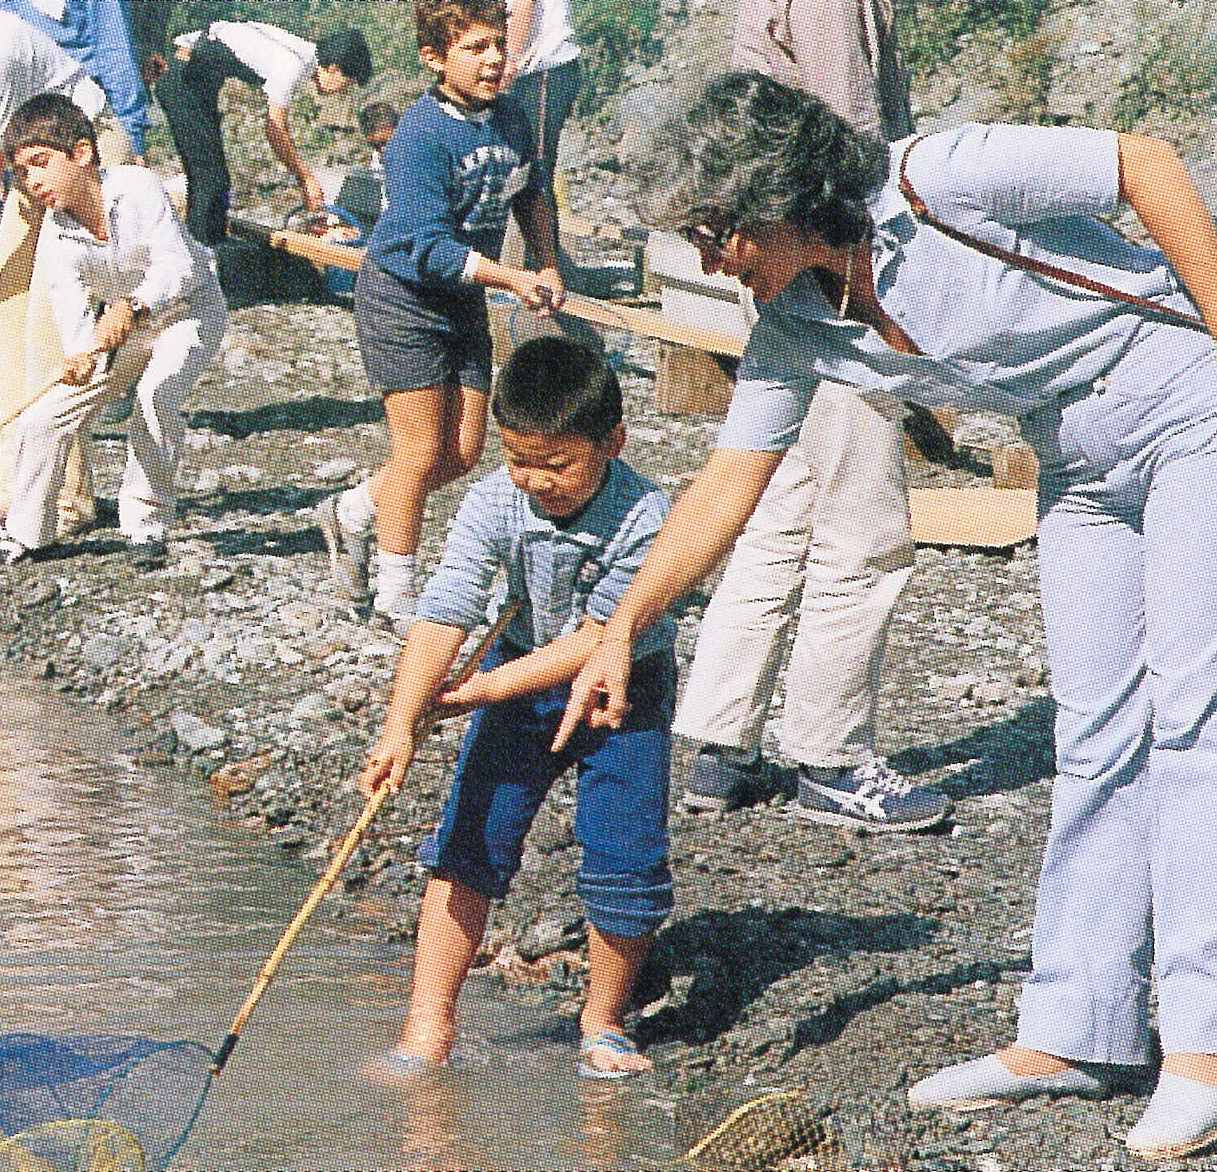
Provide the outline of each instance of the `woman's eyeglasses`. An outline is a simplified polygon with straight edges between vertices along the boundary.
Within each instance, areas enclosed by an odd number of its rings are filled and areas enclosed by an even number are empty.
[[[715,229],[706,224],[688,225],[678,228],[678,234],[686,241],[702,251],[711,251],[719,255],[724,251],[727,243],[737,230],[739,225],[727,220],[721,227]]]

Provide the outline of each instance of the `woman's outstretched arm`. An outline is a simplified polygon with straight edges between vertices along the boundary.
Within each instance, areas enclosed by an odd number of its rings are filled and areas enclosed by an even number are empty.
[[[678,499],[634,579],[606,625],[600,644],[573,682],[568,706],[553,745],[559,751],[582,720],[595,727],[619,727],[627,709],[626,697],[633,641],[675,600],[698,584],[730,549],[750,517],[784,453],[716,449],[689,488]]]
[[[1121,195],[1135,211],[1150,235],[1179,275],[1200,311],[1211,333],[1217,338],[1217,227],[1176,150],[1166,141],[1139,135],[1121,134],[1119,138],[1120,184]]]

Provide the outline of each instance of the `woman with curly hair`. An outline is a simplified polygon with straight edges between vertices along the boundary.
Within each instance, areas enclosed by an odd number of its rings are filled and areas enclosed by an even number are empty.
[[[761,304],[717,448],[672,513],[575,686],[557,744],[581,721],[615,727],[622,718],[631,644],[669,603],[700,581],[735,541],[824,378],[907,400],[1015,415],[1040,458],[1040,583],[1057,714],[1057,779],[1036,911],[1032,973],[1023,990],[1017,1043],[994,1055],[949,1067],[910,1088],[912,1106],[973,1108],[1046,1094],[1104,1095],[1118,1076],[1151,1060],[1148,994],[1156,965],[1163,1064],[1153,1099],[1126,1141],[1134,1153],[1159,1158],[1197,1151],[1217,1138],[1217,868],[1206,862],[1217,834],[1217,595],[1210,582],[1217,551],[1217,512],[1209,502],[1217,468],[1217,229],[1173,148],[1150,138],[1091,129],[969,125],[887,147],[853,130],[818,101],[750,72],[712,82],[681,128],[661,144],[648,210],[651,221],[677,227],[700,249],[704,269],[738,276]],[[1133,207],[1158,249],[1135,246],[1098,220],[1123,199]],[[1116,300],[1112,286],[1151,305]]]

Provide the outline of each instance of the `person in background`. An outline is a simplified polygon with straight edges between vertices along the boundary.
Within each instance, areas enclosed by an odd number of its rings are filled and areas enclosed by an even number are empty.
[[[583,81],[579,47],[575,39],[570,0],[508,0],[507,55],[501,86],[523,107],[533,132],[536,156],[546,167],[552,191],[557,183],[557,164],[560,134],[572,110]],[[525,267],[532,263],[517,225],[509,224],[502,255],[507,262]],[[566,283],[575,275],[575,268],[560,251],[558,264]]]
[[[321,95],[340,94],[353,84],[366,85],[374,72],[366,40],[358,29],[343,29],[323,35],[315,44],[268,23],[253,21],[214,21],[205,29],[175,38],[175,57],[155,88],[187,176],[187,227],[198,241],[212,247],[225,237],[231,178],[225,155],[217,95],[229,77],[263,89],[267,99],[265,134],[274,154],[294,176],[307,209],[318,211],[325,201],[321,185],[300,155],[289,125],[289,107],[299,86],[310,80]]]
[[[702,622],[674,731],[703,743],[686,780],[683,803],[692,810],[729,810],[762,792],[770,771],[760,746],[783,658],[789,645],[786,700],[781,726],[781,749],[799,764],[797,814],[812,821],[883,831],[917,830],[938,824],[950,813],[951,803],[938,789],[914,786],[875,754],[876,718],[883,661],[892,614],[912,571],[914,555],[909,519],[900,406],[894,401],[871,403],[843,382],[823,382],[799,432],[741,534]],[[891,6],[883,0],[741,0],[735,29],[732,68],[757,70],[791,87],[818,97],[856,128],[893,141],[911,133],[907,78],[899,64]]]
[[[577,885],[589,919],[590,977],[580,1021],[579,1075],[596,1079],[627,1077],[652,1067],[625,1032],[625,1009],[656,931],[674,906],[667,833],[670,726],[675,690],[674,621],[664,616],[636,645],[630,717],[617,731],[587,731],[561,756],[548,751],[572,678],[590,653],[668,510],[664,493],[618,458],[625,440],[620,385],[603,357],[561,336],[525,342],[505,363],[496,384],[493,411],[501,432],[505,465],[475,484],[466,495],[447,540],[443,561],[418,601],[418,619],[407,636],[384,726],[358,783],[365,796],[383,784],[399,789],[416,750],[414,730],[435,697],[468,633],[485,618],[497,571],[506,573],[508,597],[523,604],[479,673],[438,700],[454,713],[474,710],[439,826],[420,846],[419,860],[432,872],[422,899],[410,1005],[399,1043],[383,1060],[384,1073],[404,1075],[447,1060],[455,1039],[457,999],[483,935],[491,900],[502,899],[520,866],[526,833],[553,783],[573,765],[577,770],[576,834],[583,852]]]
[[[0,11],[12,12],[52,39],[84,67],[86,73],[101,85],[110,106],[95,123],[102,166],[144,161],[148,98],[133,48],[129,0],[0,0]]]
[[[320,501],[315,514],[329,553],[333,578],[341,593],[361,602],[367,594],[373,520],[377,547],[374,611],[399,634],[408,630],[418,596],[417,557],[427,494],[471,471],[483,450],[491,375],[491,344],[485,289],[513,292],[527,308],[548,316],[563,303],[564,287],[556,268],[556,229],[547,173],[535,160],[531,131],[522,110],[500,88],[505,61],[506,13],[500,0],[417,0],[419,56],[437,83],[405,112],[384,153],[389,201],[374,229],[353,293],[356,330],[368,380],[383,393],[390,444],[389,460],[373,476],[345,492]],[[528,271],[498,261],[508,220],[513,213],[538,259],[539,271]]]
[[[383,160],[383,153],[400,120],[400,111],[390,102],[380,101],[363,106],[358,113],[358,122],[360,130],[371,151],[369,170],[382,186],[382,198],[381,211],[387,204],[387,193],[385,189],[385,170]]]
[[[87,116],[64,95],[44,94],[32,98],[13,115],[3,135],[4,155],[18,183],[47,210],[39,249],[46,251],[51,306],[66,356],[62,379],[33,400],[14,420],[13,500],[0,533],[0,561],[12,565],[56,540],[56,505],[71,442],[101,405],[134,389],[135,408],[128,431],[127,462],[118,495],[120,531],[130,540],[134,565],[149,570],[164,565],[176,497],[174,482],[185,429],[180,408],[197,379],[219,349],[226,321],[227,307],[205,250],[187,236],[159,179],[149,169],[132,166],[99,169],[95,136]]]

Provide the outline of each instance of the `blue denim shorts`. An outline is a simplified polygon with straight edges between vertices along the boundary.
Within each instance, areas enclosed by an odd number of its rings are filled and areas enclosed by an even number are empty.
[[[630,711],[620,730],[581,728],[562,754],[549,750],[570,690],[566,685],[478,710],[469,725],[440,824],[419,846],[419,860],[427,867],[492,899],[504,898],[521,861],[525,837],[552,783],[573,764],[578,771],[575,836],[583,851],[577,886],[591,922],[603,933],[632,938],[654,931],[670,913],[673,903],[667,826],[671,730],[677,672],[671,649],[645,657],[634,665],[629,691]],[[520,653],[500,644],[486,659],[485,671]]]

